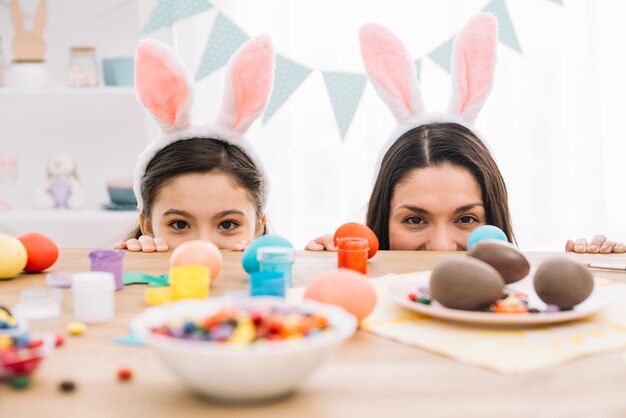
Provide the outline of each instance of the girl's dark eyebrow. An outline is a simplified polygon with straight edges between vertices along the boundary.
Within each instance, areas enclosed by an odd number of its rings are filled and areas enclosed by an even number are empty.
[[[243,216],[245,214],[241,211],[236,209],[231,209],[223,211],[222,211],[213,216],[213,219],[216,219],[224,217],[230,215],[239,215]]]
[[[177,215],[189,218],[195,218],[191,214],[185,211],[176,209],[170,209],[163,213],[163,216],[173,215]]]

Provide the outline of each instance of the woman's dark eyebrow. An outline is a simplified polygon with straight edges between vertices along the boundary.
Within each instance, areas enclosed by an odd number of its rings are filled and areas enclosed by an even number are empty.
[[[471,204],[465,205],[456,209],[454,212],[454,214],[456,214],[468,211],[476,207],[481,206],[479,207],[483,207],[485,206],[481,203],[473,203]]]
[[[408,205],[402,205],[397,209],[407,209],[413,212],[418,214],[431,215],[431,213],[425,209],[414,206]],[[477,203],[473,203],[459,207],[459,208],[455,209],[454,214],[456,214],[468,211],[478,206],[483,207],[485,206],[479,202]]]

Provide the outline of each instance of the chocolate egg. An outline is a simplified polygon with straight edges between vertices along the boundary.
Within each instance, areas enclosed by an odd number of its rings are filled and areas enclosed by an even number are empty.
[[[488,264],[475,258],[454,256],[442,260],[434,267],[430,280],[430,290],[432,297],[442,305],[449,308],[467,310],[475,310],[493,303],[503,295],[504,281],[498,272]]]
[[[554,258],[546,261],[541,264],[535,273],[534,278],[534,287],[539,298],[547,304],[553,304],[558,306],[562,309],[569,309],[582,302],[589,297],[593,289],[594,283],[592,274],[583,266],[573,261],[563,258]]]
[[[527,276],[530,270],[530,265],[526,257],[511,244],[502,241],[494,240],[485,240],[474,244],[468,252],[468,255],[483,261],[495,268],[502,277],[506,284],[517,282]]]

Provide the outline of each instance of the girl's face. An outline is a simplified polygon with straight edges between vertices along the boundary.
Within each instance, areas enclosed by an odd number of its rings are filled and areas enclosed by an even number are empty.
[[[467,169],[446,163],[440,166],[416,169],[407,176],[405,180],[395,186],[391,202],[389,225],[390,250],[415,250],[448,251],[466,250],[467,237],[475,228],[486,223],[486,217],[480,186],[474,177]]]
[[[183,243],[192,240],[209,240],[221,249],[232,249],[238,243],[244,241],[249,243],[262,234],[265,224],[265,216],[258,219],[252,197],[248,191],[237,183],[230,175],[218,172],[191,173],[178,176],[163,185],[160,189],[152,206],[151,215],[148,221],[140,214],[140,223],[142,232],[165,240],[171,250]]]

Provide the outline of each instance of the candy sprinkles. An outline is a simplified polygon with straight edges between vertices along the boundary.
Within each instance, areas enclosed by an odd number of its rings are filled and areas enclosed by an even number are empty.
[[[151,330],[155,334],[188,340],[238,344],[251,344],[271,341],[292,340],[310,337],[332,331],[327,318],[316,314],[307,313],[297,309],[273,308],[262,309],[224,308],[213,314],[199,319],[190,319],[173,323],[169,323]]]

